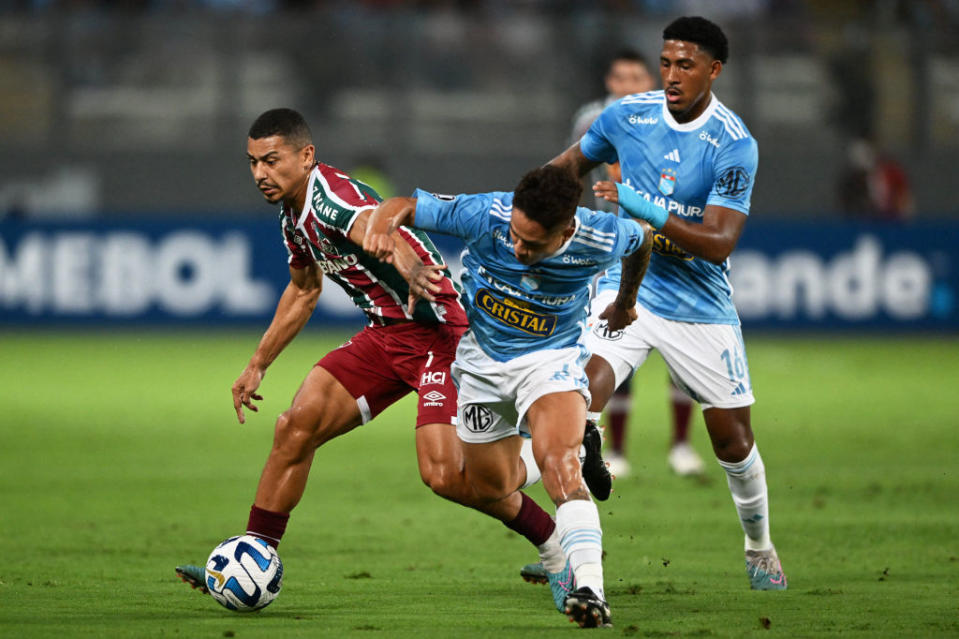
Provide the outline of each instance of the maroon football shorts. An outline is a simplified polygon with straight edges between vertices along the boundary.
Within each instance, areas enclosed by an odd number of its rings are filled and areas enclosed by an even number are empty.
[[[467,328],[409,322],[394,325],[366,327],[341,346],[329,353],[317,363],[333,375],[356,400],[365,423],[414,389],[419,393],[417,427],[432,423],[455,424],[457,412],[457,394],[450,372],[459,340]]]

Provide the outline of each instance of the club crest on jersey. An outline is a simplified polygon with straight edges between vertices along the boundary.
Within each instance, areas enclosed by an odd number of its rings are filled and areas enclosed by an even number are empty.
[[[508,297],[501,299],[493,295],[488,289],[480,289],[476,294],[475,303],[478,308],[497,321],[529,334],[544,337],[551,335],[556,326],[557,320],[557,315],[540,313],[532,310],[524,302]]]
[[[677,172],[673,169],[667,168],[662,170],[658,186],[658,190],[665,196],[670,196],[674,193],[677,179]]]
[[[521,278],[521,282],[524,287],[530,290],[537,290],[540,285],[538,277],[528,274],[524,274]]]

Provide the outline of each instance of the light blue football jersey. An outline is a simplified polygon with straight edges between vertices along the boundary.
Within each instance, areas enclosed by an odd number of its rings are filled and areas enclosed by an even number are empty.
[[[688,123],[677,123],[668,110],[662,90],[628,96],[607,107],[580,141],[580,148],[586,157],[593,161],[620,162],[624,182],[648,200],[691,223],[701,223],[706,205],[718,205],[748,214],[758,162],[757,144],[739,117],[712,95],[709,106],[701,116]],[[638,302],[655,314],[669,319],[688,322],[739,324],[739,319],[731,298],[732,289],[728,279],[729,259],[719,266],[689,254],[661,234],[655,233],[653,241],[653,254],[638,296]],[[597,283],[598,290],[617,288],[620,272],[614,266]]]
[[[450,196],[439,196],[418,189],[414,194],[417,199],[415,226],[420,229],[453,235],[463,239],[466,246],[462,256],[462,280],[470,326],[483,350],[496,361],[506,361],[533,351],[573,347],[582,340],[589,308],[591,279],[639,248],[643,238],[642,228],[635,221],[580,207],[576,212],[576,232],[555,254],[535,264],[525,266],[516,259],[509,229],[512,210],[513,192],[503,192]]]

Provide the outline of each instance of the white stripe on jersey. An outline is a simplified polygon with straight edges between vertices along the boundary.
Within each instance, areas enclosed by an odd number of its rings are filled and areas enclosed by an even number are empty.
[[[496,217],[507,221],[511,220],[512,206],[506,207],[499,198],[494,198],[491,206],[490,213]]]
[[[739,116],[726,107],[723,103],[719,102],[717,105],[717,110],[721,112],[728,117],[729,121],[744,137],[747,135],[744,124]]]
[[[605,232],[598,229],[594,227],[590,227],[582,224],[580,226],[580,231],[588,235],[594,236],[596,239],[600,239],[615,238],[618,234],[615,232]]]
[[[593,238],[583,237],[574,237],[571,242],[578,242],[585,245],[590,247],[609,251],[612,247],[612,243],[608,244],[600,244],[590,240]]]
[[[363,205],[350,204],[341,198],[335,193],[321,170],[317,166],[314,171],[324,186],[324,194],[326,195],[337,204],[342,207],[360,212],[367,209],[375,209],[376,205],[363,204]],[[345,180],[357,193],[359,199],[365,199],[366,197],[356,186],[349,176],[338,172],[333,173]]]
[[[741,127],[741,125],[735,121],[735,116],[726,110],[721,105],[717,105],[717,109],[714,113],[715,117],[724,123],[726,131],[731,135],[734,140],[742,139],[746,137],[745,132]]]

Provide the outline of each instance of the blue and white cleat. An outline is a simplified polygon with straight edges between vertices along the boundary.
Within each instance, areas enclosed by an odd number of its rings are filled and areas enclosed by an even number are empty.
[[[544,584],[548,583],[547,571],[541,561],[533,564],[528,564],[523,567],[520,572],[521,577],[528,583],[539,584]]]
[[[575,589],[575,579],[568,560],[563,569],[555,573],[549,573],[541,562],[526,565],[522,568],[520,574],[526,582],[537,584],[549,584],[556,609],[561,612],[565,612],[565,600],[568,594]]]
[[[755,551],[749,550],[745,551],[745,558],[746,570],[753,590],[787,590],[787,580],[774,546],[769,549],[762,551]]]

